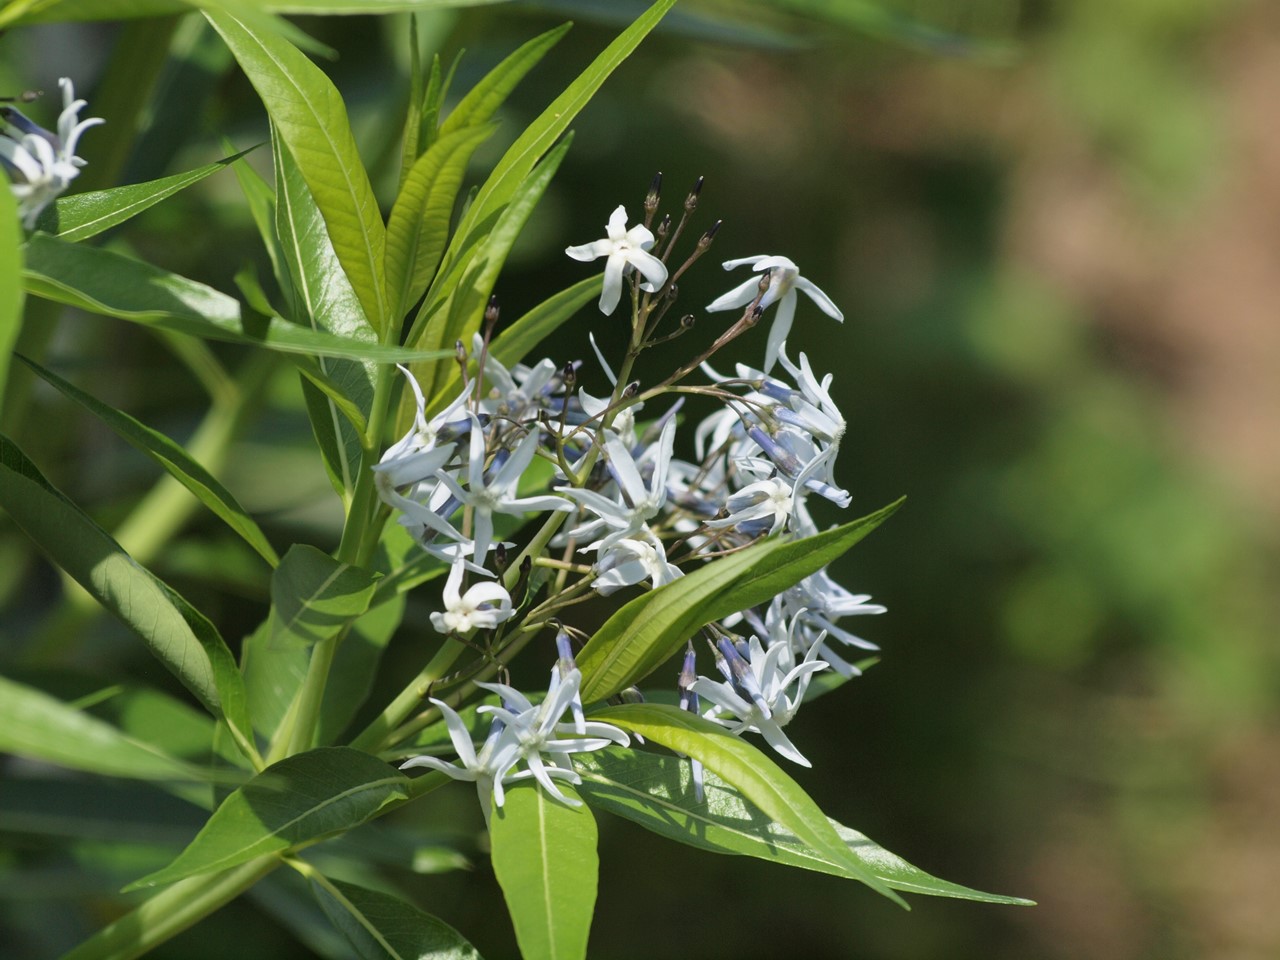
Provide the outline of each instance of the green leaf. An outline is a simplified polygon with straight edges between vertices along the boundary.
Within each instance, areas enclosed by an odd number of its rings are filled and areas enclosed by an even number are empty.
[[[900,500],[865,517],[800,540],[769,539],[745,550],[711,561],[685,577],[633,599],[613,614],[589,641],[577,659],[584,678],[581,691],[584,702],[604,699],[637,682],[664,662],[702,626],[710,622],[767,601],[839,557],[893,514],[904,501]]]
[[[802,844],[841,865],[848,874],[905,907],[906,903],[850,853],[846,844],[814,801],[771,759],[753,746],[711,722],[674,706],[655,704],[629,704],[596,711],[594,717],[614,724],[703,763],[705,768],[736,788],[767,817],[779,824]]]
[[[383,271],[385,229],[377,201],[352,136],[343,99],[329,79],[302,52],[277,34],[253,29],[226,13],[206,11],[205,15],[221,35],[260,96],[279,134],[291,153],[324,219],[333,249],[373,328],[382,336],[390,324],[385,300]]]
[[[272,566],[279,564],[279,557],[259,527],[225,487],[179,445],[164,435],[146,426],[131,416],[96,399],[35,362],[19,357],[37,374],[68,397],[88,410],[104,422],[125,440],[158,463],[242,537]]]
[[[22,235],[15,198],[5,183],[0,185],[0,221],[0,403],[5,393],[10,355],[21,329],[23,312],[24,291],[20,280],[23,268]]]
[[[543,112],[520,136],[506,152],[482,187],[457,233],[464,237],[472,228],[508,202],[542,156],[569,125],[614,70],[627,58],[674,4],[676,0],[659,0],[618,36]]]
[[[463,129],[440,137],[413,165],[393,206],[387,227],[386,258],[387,298],[394,316],[400,317],[425,291],[445,249],[450,219],[468,162],[475,149],[493,133],[494,126],[482,126]]]
[[[214,715],[228,720],[245,755],[254,756],[243,683],[236,661],[213,625],[173,590],[133,560],[106,532],[55,488],[11,440],[0,435],[0,503],[37,546],[110,611],[141,636],[152,652]]]
[[[842,862],[834,861],[809,847],[743,797],[740,792],[713,773],[704,771],[704,802],[696,802],[691,761],[682,758],[614,747],[574,757],[575,768],[584,778],[577,791],[594,807],[623,817],[667,838],[715,853],[742,855],[850,879],[857,879]],[[879,846],[864,835],[831,820],[831,824],[866,870],[897,891],[1013,905],[1031,904],[1025,899],[986,893],[933,877]]]
[[[531,69],[536,66],[573,25],[566,23],[528,41],[506,58],[471,89],[455,107],[441,126],[439,132],[442,138],[456,131],[486,123]]]
[[[458,282],[434,283],[421,315],[433,314],[423,338],[423,343],[452,344],[461,339],[465,345],[479,328],[484,312],[507,256],[536,205],[543,195],[570,145],[571,137],[567,138],[551,150],[518,189],[469,258],[466,271]],[[424,371],[420,378],[426,396],[435,396],[452,372],[449,364],[435,363],[433,380],[427,381]],[[441,299],[433,299],[435,291],[442,288]]]
[[[274,735],[306,675],[313,645],[334,636],[367,610],[376,581],[366,570],[338,561],[312,546],[297,543],[288,551],[272,577],[271,588],[272,607],[265,628],[257,631],[244,643],[244,670],[255,727],[266,735]]]
[[[143,183],[61,197],[43,211],[36,223],[37,229],[68,242],[77,242],[96,235],[135,216],[152,206],[233,163],[253,150],[256,146],[229,157],[187,172]]]
[[[375,344],[378,338],[339,262],[322,215],[292,154],[282,141],[274,124],[272,130],[276,183],[276,228],[295,299],[295,319],[349,340]],[[317,362],[319,377],[303,371],[308,383],[303,392],[314,432],[336,490],[343,496],[352,489],[362,464],[362,428],[371,410],[377,370],[374,364],[320,358]],[[344,399],[360,413],[357,421],[345,412]]]
[[[516,931],[517,939],[523,960],[572,960],[585,957],[598,883],[597,827],[587,806],[571,807],[556,800],[535,783],[522,783],[508,789],[503,807],[494,809],[490,823],[493,866]],[[562,782],[557,785],[568,798],[577,800],[576,792]]]
[[[481,960],[480,955],[462,935],[441,920],[407,902],[389,894],[333,880],[318,881],[313,879],[311,884],[314,895],[333,925],[343,934],[362,960]]]
[[[233,167],[251,215],[272,265],[273,275],[289,307],[289,316],[297,315],[293,307],[295,296],[282,245],[275,229],[276,215],[276,197],[273,189],[256,170],[246,163],[238,161]]]
[[[273,764],[227,797],[186,849],[170,865],[129,885],[128,890],[167,884],[197,874],[223,870],[270,853],[282,852],[352,828],[374,817],[386,804],[407,799],[407,778],[383,762],[363,752],[343,747],[313,749]]]
[[[210,287],[117,253],[84,245],[67,243],[38,233],[27,242],[23,284],[29,293],[93,312],[205,338],[234,342],[281,351],[396,362],[440,356],[446,354],[359,343],[301,327],[273,317],[261,324],[242,317],[238,301]]]
[[[114,726],[69,705],[37,689],[0,676],[0,751],[47,762],[68,768],[107,776],[170,781],[201,781],[207,779],[201,770],[174,757],[159,748],[129,736]]]

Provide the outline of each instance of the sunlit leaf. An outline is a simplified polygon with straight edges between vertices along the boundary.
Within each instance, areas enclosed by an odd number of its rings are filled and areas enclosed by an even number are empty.
[[[585,957],[598,883],[597,829],[594,819],[587,806],[571,807],[552,798],[543,788],[531,782],[517,785],[507,791],[504,806],[493,810],[490,825],[493,867],[509,911],[524,960],[572,960]],[[572,788],[561,781],[556,784],[571,801],[578,799]]]
[[[597,718],[613,723],[656,743],[703,763],[705,768],[733,786],[768,818],[778,823],[801,843],[840,864],[848,874],[905,907],[905,903],[855,857],[817,805],[792,778],[760,750],[712,722],[673,706],[657,704],[628,704],[597,711]]]
[[[393,362],[425,358],[444,354],[348,341],[321,331],[315,331],[275,318],[260,322],[242,317],[238,301],[210,287],[113,252],[37,234],[27,243],[23,280],[28,293],[93,312],[205,338],[228,341],[282,351]]]
[[[343,934],[362,960],[480,960],[480,954],[458,932],[438,918],[393,895],[333,880],[313,881],[311,885],[315,897],[334,926]]]
[[[585,701],[602,700],[637,682],[675,653],[702,625],[767,601],[839,557],[891,515],[904,502],[900,500],[868,516],[800,540],[769,539],[757,545],[710,562],[678,580],[633,599],[613,614],[589,641],[577,659],[583,674],[582,696]]]
[[[746,856],[856,880],[845,865],[807,846],[714,773],[704,771],[704,801],[697,802],[690,760],[639,750],[610,749],[574,755],[575,767],[584,779],[577,791],[593,806],[625,818],[663,836],[711,852]],[[983,892],[933,877],[894,855],[860,833],[830,821],[853,855],[872,874],[894,889],[905,892],[1023,906],[1031,901]]]
[[[233,163],[255,148],[250,148],[234,155],[187,172],[143,183],[61,197],[43,211],[36,223],[36,228],[68,242],[76,242],[94,236],[135,216],[152,206]]]
[[[252,28],[226,13],[206,11],[206,16],[222,36],[260,96],[280,136],[293,157],[325,221],[332,246],[371,326],[381,335],[389,324],[383,278],[385,229],[378,205],[351,133],[344,102],[330,80],[301,51],[280,36]]]
[[[227,797],[190,844],[170,865],[133,883],[126,889],[135,889],[171,883],[193,875],[232,867],[269,853],[283,851],[346,830],[368,820],[389,803],[407,798],[407,778],[376,758],[351,748],[334,747],[311,750],[276,762]]]
[[[225,487],[178,444],[127,414],[101,402],[40,365],[24,358],[20,358],[42,378],[103,421],[125,440],[158,463],[242,537],[273,567],[279,562],[279,557],[259,527]]]

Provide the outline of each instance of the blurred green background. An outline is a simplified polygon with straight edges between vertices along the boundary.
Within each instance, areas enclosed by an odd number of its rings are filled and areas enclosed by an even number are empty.
[[[790,345],[835,374],[835,392],[850,425],[839,469],[859,515],[906,493],[908,505],[842,563],[835,576],[890,607],[862,631],[883,646],[883,663],[800,715],[793,736],[815,765],[798,777],[827,812],[940,877],[1039,901],[1023,910],[915,897],[909,914],[849,883],[665,844],[624,821],[602,821],[602,888],[591,955],[606,958],[700,957],[1267,959],[1280,956],[1280,676],[1276,641],[1280,490],[1280,124],[1280,8],[1264,2],[1193,0],[869,4],[728,1],[683,4],[582,114],[571,153],[497,288],[510,317],[585,274],[559,251],[595,237],[618,202],[636,211],[654,171],[664,171],[668,205],[705,174],[698,226],[725,219],[711,256],[680,285],[691,312],[732,282],[710,260],[785,253],[845,310],[840,328],[803,301]],[[0,37],[0,89],[55,88],[70,73],[94,115],[110,115],[112,49],[170,50],[133,153],[119,158],[120,183],[185,169],[265,137],[262,108],[208,33],[194,20],[116,27],[97,23],[30,28]],[[141,868],[108,860],[92,839],[58,843],[13,816],[0,820],[0,941],[11,958],[47,956],[69,947],[114,910],[112,891]],[[465,46],[454,89],[460,92],[520,42],[568,17],[579,25],[514,97],[477,173],[643,5],[599,2],[497,5],[426,17],[421,33],[446,59]],[[58,371],[157,428],[184,439],[203,415],[205,398],[162,341],[112,320],[44,311],[58,331],[41,348]],[[320,468],[293,377],[281,374],[224,466],[226,484],[279,536],[336,542],[338,505]],[[164,681],[113,623],[53,615],[59,580],[5,519],[0,531],[4,672],[73,668]],[[6,413],[6,427],[60,487],[110,527],[124,518],[157,479],[153,467],[44,389]],[[149,212],[113,241],[226,291],[246,261],[269,273],[232,177],[225,173]],[[405,81],[408,21],[394,17],[298,21],[340,55],[328,67],[349,101],[361,147],[391,191]],[[469,936],[490,960],[515,955],[511,932],[483,852],[469,790],[432,798],[471,826],[393,881]],[[156,569],[237,637],[262,616],[262,572],[200,514],[154,554]],[[299,942],[263,918],[280,913],[307,922],[286,883],[221,913],[156,954],[167,958],[332,956],[332,939],[318,928]],[[416,599],[390,653],[392,675],[420,663],[429,598]],[[585,325],[607,340],[613,321],[588,312],[547,347],[557,361],[588,356]],[[106,176],[97,129],[81,141],[90,175]],[[712,339],[718,324],[702,313],[690,343]],[[435,873],[457,847],[472,867]],[[763,331],[733,358],[759,361]]]

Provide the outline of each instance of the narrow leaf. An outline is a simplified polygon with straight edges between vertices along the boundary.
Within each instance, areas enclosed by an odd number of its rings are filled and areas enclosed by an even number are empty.
[[[133,560],[106,532],[55,488],[11,440],[0,435],[0,503],[37,546],[110,611],[141,636],[156,657],[213,713],[229,721],[244,752],[253,756],[243,682],[233,656],[212,624],[174,591]]]
[[[523,960],[572,960],[585,957],[598,883],[597,829],[594,819],[586,806],[571,807],[556,800],[535,783],[523,783],[507,791],[504,807],[494,809],[490,824],[493,866],[515,928]],[[572,800],[578,799],[571,786],[556,784]]]
[[[353,138],[342,98],[332,83],[302,52],[277,34],[254,29],[224,13],[205,10],[206,16],[224,39],[261,98],[268,113],[297,164],[323,216],[334,251],[371,324],[380,335],[386,331],[389,322],[384,295],[383,269],[385,230],[378,205]]]
[[[450,219],[469,159],[476,148],[493,133],[494,126],[466,128],[440,137],[413,165],[393,206],[387,228],[386,257],[387,297],[393,316],[401,316],[425,291],[445,249]]]
[[[468,127],[486,123],[531,69],[538,64],[573,25],[567,22],[528,41],[501,62],[471,89],[456,106],[439,129],[441,137]]]
[[[29,293],[93,312],[205,338],[235,342],[279,351],[395,362],[424,358],[438,355],[423,351],[362,343],[311,330],[275,318],[259,323],[243,318],[237,301],[211,287],[116,253],[37,234],[25,246],[24,286]]]
[[[705,768],[740,791],[744,797],[803,844],[840,864],[852,876],[905,907],[906,903],[850,853],[846,844],[814,801],[771,759],[753,746],[709,721],[673,706],[657,704],[630,704],[597,711],[596,716],[703,763]]]
[[[333,880],[317,881],[312,879],[311,887],[316,899],[336,929],[342,933],[362,960],[481,960],[480,955],[464,937],[443,921],[407,902],[389,894]]]
[[[259,527],[225,487],[179,445],[164,435],[146,426],[131,416],[100,401],[33,361],[19,357],[27,366],[69,398],[84,407],[104,422],[123,439],[158,463],[242,537],[273,567],[279,562],[279,557]]]
[[[22,231],[19,222],[16,202],[12,193],[4,184],[0,185],[0,221],[0,403],[2,403],[6,388],[10,356],[22,325],[24,294],[21,278],[23,270]]]
[[[295,295],[281,243],[275,228],[276,214],[276,197],[273,189],[256,170],[246,163],[238,161],[233,168],[246,200],[249,211],[272,265],[273,275],[288,307],[287,316],[293,316],[297,313],[292,307]]]
[[[257,147],[252,147],[234,155],[187,172],[143,183],[61,197],[43,211],[36,223],[36,228],[68,242],[77,242],[96,235],[137,215],[152,206],[233,163]]]
[[[897,510],[902,499],[865,517],[806,538],[795,540],[770,539],[747,549],[710,562],[685,577],[633,599],[613,614],[589,641],[577,659],[584,676],[581,693],[584,701],[602,700],[637,682],[664,662],[703,625],[767,601],[839,557]]]
[[[611,748],[593,753],[574,755],[575,767],[584,779],[577,790],[593,807],[618,815],[670,839],[716,853],[742,855],[850,879],[859,879],[842,864],[809,847],[743,797],[741,793],[715,774],[704,771],[704,802],[696,801],[691,761],[679,757],[658,755],[647,751]],[[879,846],[864,835],[831,820],[831,824],[866,870],[897,891],[1005,904],[1026,905],[1030,900],[986,893],[933,877]]]
[[[70,706],[40,690],[0,676],[0,751],[100,775],[150,780],[197,781],[205,779],[200,769],[185,763],[156,747],[129,736],[114,726]]]
[[[170,883],[192,875],[227,869],[266,854],[280,852],[344,831],[370,819],[387,804],[407,798],[407,778],[373,756],[347,747],[319,748],[275,763],[228,796],[186,849],[168,866],[129,885],[130,890]]]

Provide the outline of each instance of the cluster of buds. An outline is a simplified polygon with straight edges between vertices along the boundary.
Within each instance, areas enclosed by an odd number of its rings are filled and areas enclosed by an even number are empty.
[[[576,260],[606,259],[600,311],[611,315],[628,292],[632,308],[630,345],[616,373],[597,349],[596,355],[613,389],[609,397],[594,397],[578,385],[581,364],[558,365],[550,360],[507,368],[488,349],[497,305],[468,349],[459,344],[464,386],[441,410],[431,413],[417,384],[405,371],[416,399],[415,426],[376,465],[378,493],[422,547],[451,565],[442,612],[431,616],[436,630],[470,642],[471,633],[484,630],[484,656],[502,665],[510,626],[557,623],[564,609],[591,593],[608,595],[628,587],[662,588],[691,568],[770,536],[802,538],[819,532],[806,504],[815,495],[845,509],[852,498],[835,481],[835,464],[847,425],[830,394],[832,375],[818,376],[803,352],[794,363],[785,345],[801,290],[834,320],[843,317],[828,297],[786,257],[763,256],[729,260],[726,269],[750,264],[759,275],[709,303],[707,311],[743,308],[741,316],[704,352],[647,391],[627,379],[640,352],[689,331],[693,317],[683,317],[669,333],[661,328],[678,293],[675,282],[709,249],[720,223],[701,234],[687,260],[672,268],[671,252],[697,206],[701,180],[686,199],[680,220],[656,219],[661,178],[646,196],[644,222],[629,228],[622,205],[609,218],[606,238],[566,250]],[[738,734],[757,733],[783,758],[809,765],[783,730],[798,712],[813,674],[831,668],[848,677],[858,669],[836,651],[841,647],[875,648],[839,624],[846,617],[885,611],[838,585],[822,570],[758,608],[746,609],[703,630],[720,679],[698,675],[692,641],[679,680],[681,704]],[[426,756],[408,761],[479,783],[501,805],[503,783],[531,776],[558,797],[551,778],[574,779],[569,753],[626,742],[622,731],[604,724],[584,725],[576,692],[581,679],[562,629],[551,688],[538,709],[508,685],[488,684],[504,706],[480,708],[492,715],[490,732],[478,754],[458,715],[438,700],[461,766]],[[543,515],[543,526],[525,553],[554,576],[554,585],[541,602],[511,600],[506,547],[495,537],[495,514]],[[776,308],[763,370],[739,365],[731,378],[706,363],[716,350],[756,326],[768,308]],[[694,459],[677,456],[677,413],[689,396],[711,399],[716,407],[691,430]],[[675,400],[649,420],[640,418],[646,406],[669,396]],[[559,720],[572,705],[576,720],[571,726]],[[700,370],[710,383],[688,382]],[[464,576],[476,582],[463,592]]]

